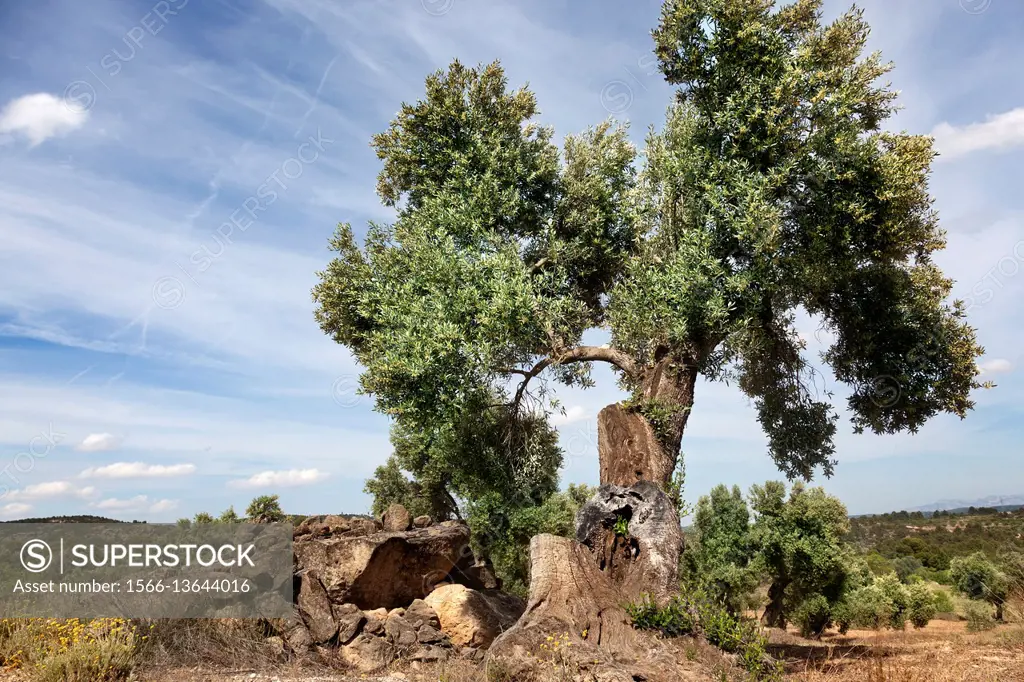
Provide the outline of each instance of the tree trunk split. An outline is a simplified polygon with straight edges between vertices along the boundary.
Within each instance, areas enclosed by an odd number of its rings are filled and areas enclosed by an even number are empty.
[[[572,643],[568,649],[563,641],[560,656],[582,669],[605,666],[603,673],[594,672],[594,680],[638,679],[628,669],[648,680],[662,679],[659,669],[640,671],[641,635],[634,629],[625,606],[649,597],[662,604],[678,591],[678,562],[684,544],[678,513],[665,491],[675,469],[682,434],[692,405],[696,371],[686,365],[662,360],[648,371],[639,390],[645,406],[661,410],[658,432],[643,413],[618,404],[606,406],[598,415],[598,446],[601,485],[596,495],[581,508],[576,517],[576,540],[539,534],[531,540],[531,581],[528,607],[518,622],[491,644],[488,661],[516,679],[529,679],[550,648],[550,636]]]
[[[576,518],[577,540],[541,534],[531,540],[531,573],[530,596],[526,611],[515,626],[496,639],[489,652],[491,660],[527,679],[527,668],[538,663],[535,654],[542,651],[548,635],[567,638],[573,646],[562,653],[580,662],[604,661],[636,661],[642,646],[624,606],[649,597],[663,603],[677,590],[678,562],[683,540],[677,513],[668,496],[652,481],[642,481],[630,487],[602,485],[597,494],[581,508]],[[626,520],[627,534],[615,532],[622,529],[619,519]]]
[[[598,451],[601,483],[628,487],[642,480],[666,483],[670,480],[675,466],[675,459],[667,457],[650,423],[640,414],[630,411],[619,404],[613,404],[602,409],[598,416]]]

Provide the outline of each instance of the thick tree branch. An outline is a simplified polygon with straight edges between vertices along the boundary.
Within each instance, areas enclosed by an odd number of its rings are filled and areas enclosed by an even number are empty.
[[[606,346],[579,346],[571,348],[552,351],[551,355],[538,362],[533,368],[526,370],[515,368],[502,369],[502,373],[519,374],[524,377],[516,391],[512,404],[513,410],[517,409],[531,379],[540,374],[543,370],[552,365],[580,362],[599,361],[606,362],[614,365],[631,377],[637,377],[638,369],[633,359],[627,354],[619,350]]]

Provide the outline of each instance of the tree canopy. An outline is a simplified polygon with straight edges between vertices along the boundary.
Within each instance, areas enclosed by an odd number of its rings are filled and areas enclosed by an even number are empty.
[[[814,386],[813,371],[794,323],[800,311],[816,316],[835,339],[822,359],[851,391],[847,404],[855,432],[912,432],[940,411],[964,416],[972,406],[980,349],[961,302],[946,301],[952,285],[931,259],[946,244],[927,186],[934,153],[930,137],[882,130],[895,108],[896,93],[878,82],[892,66],[864,51],[869,29],[858,9],[823,25],[820,0],[801,0],[778,8],[772,0],[668,0],[653,35],[661,72],[679,90],[660,129],[651,129],[640,158],[622,126],[609,120],[555,145],[553,130],[538,123],[538,102],[527,87],[511,89],[498,62],[471,68],[457,61],[427,78],[423,100],[404,104],[389,128],[371,141],[382,164],[376,192],[397,213],[393,223],[372,223],[361,245],[349,224],[340,225],[330,244],[336,253],[313,292],[319,326],[365,366],[359,384],[401,428],[432,445],[418,450],[438,465],[421,467],[446,486],[484,461],[470,442],[498,444],[490,451],[515,463],[508,472],[543,470],[550,382],[588,387],[591,362],[610,363],[638,411],[656,425],[666,459],[674,465],[698,377],[734,382],[753,400],[775,464],[790,478],[833,473],[837,410]],[[604,330],[610,342],[593,347],[582,340],[590,329]],[[892,382],[897,396],[879,395],[879,381]]]

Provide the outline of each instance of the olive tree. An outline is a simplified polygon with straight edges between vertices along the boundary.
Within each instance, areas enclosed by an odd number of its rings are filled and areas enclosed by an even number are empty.
[[[823,597],[825,603],[830,605],[839,601],[847,587],[850,551],[843,541],[849,529],[847,510],[840,500],[827,494],[821,487],[806,488],[801,481],[794,484],[787,499],[785,484],[771,480],[762,486],[754,485],[750,492],[751,506],[757,516],[751,530],[752,540],[770,583],[768,593],[769,602],[762,617],[765,625],[785,628],[788,614],[808,599]]]
[[[755,561],[756,551],[750,535],[750,510],[737,485],[730,490],[721,484],[712,489],[709,495],[700,497],[695,510],[692,530],[687,538],[688,548],[683,563],[689,580],[705,585],[733,614],[742,610],[744,597],[756,587],[759,575]]]
[[[1002,572],[980,551],[967,556],[956,557],[950,561],[950,576],[956,589],[969,599],[989,602],[996,607],[996,620],[1002,621],[1004,604],[1006,600],[1009,585],[1006,575]]]
[[[670,482],[700,378],[734,382],[752,401],[768,440],[768,454],[789,478],[833,474],[838,408],[812,388],[813,369],[794,321],[801,310],[815,317],[834,339],[822,359],[850,392],[846,404],[855,432],[914,432],[937,413],[967,414],[981,350],[960,303],[947,301],[952,284],[932,260],[946,242],[927,187],[933,151],[931,138],[881,128],[896,108],[896,94],[879,81],[890,68],[877,54],[863,54],[869,29],[858,9],[823,24],[820,0],[801,0],[778,8],[772,0],[668,0],[653,35],[660,70],[678,92],[660,129],[651,129],[640,159],[623,126],[607,121],[555,144],[554,131],[537,123],[538,100],[527,87],[511,89],[499,63],[471,67],[458,62],[427,77],[423,98],[403,105],[389,127],[371,140],[381,164],[376,193],[396,213],[391,223],[372,223],[360,241],[349,224],[340,224],[329,245],[336,252],[313,291],[316,319],[325,333],[350,349],[362,367],[360,390],[375,397],[376,409],[427,438],[458,438],[467,419],[489,424],[515,475],[525,478],[542,465],[545,448],[515,437],[528,421],[551,414],[552,384],[590,387],[593,363],[606,363],[632,398],[601,410],[598,427],[601,483]],[[479,466],[473,447],[439,449],[448,472]],[[587,343],[591,330],[602,332],[607,343]]]

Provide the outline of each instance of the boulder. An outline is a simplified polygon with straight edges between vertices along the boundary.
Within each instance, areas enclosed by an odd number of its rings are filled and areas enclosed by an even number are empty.
[[[293,532],[293,537],[297,537],[311,533],[312,531],[313,524],[317,522],[316,517],[308,517],[296,526]]]
[[[333,618],[337,625],[337,638],[339,644],[345,644],[351,641],[359,632],[361,628],[367,620],[362,611],[354,604],[332,605]]]
[[[511,627],[523,612],[504,595],[474,590],[461,585],[452,584],[439,587],[428,595],[425,601],[438,615],[442,631],[455,646],[487,647],[503,631]]]
[[[444,523],[425,528],[401,532],[376,532],[363,536],[301,537],[294,545],[297,571],[314,571],[325,590],[330,601],[336,604],[352,603],[365,610],[384,607],[389,609],[406,605],[424,596],[426,590],[470,561],[473,553],[469,550],[469,529],[465,523]]]
[[[444,635],[437,627],[430,625],[421,625],[417,631],[417,641],[424,644],[437,644],[442,642],[446,639]]]
[[[403,648],[408,647],[416,643],[418,638],[416,630],[403,616],[389,614],[384,627],[385,632],[387,639],[397,647]]]
[[[415,599],[405,611],[404,617],[414,628],[418,629],[424,625],[436,628],[440,627],[438,616],[432,607],[424,601],[420,599]]]
[[[327,532],[324,534],[338,534],[346,532],[352,529],[348,519],[338,515],[326,515],[319,524]]]
[[[501,581],[496,575],[490,561],[483,560],[461,569],[452,575],[453,580],[457,583],[476,590],[500,590],[502,585]]]
[[[387,610],[383,608],[362,612],[365,618],[365,622],[363,626],[363,631],[372,634],[383,635],[384,631],[384,625],[388,615]]]
[[[311,653],[313,642],[309,632],[305,625],[300,622],[294,624],[283,632],[283,639],[286,644],[288,649],[298,658],[305,658]]]
[[[362,672],[368,673],[384,668],[394,660],[396,653],[395,647],[384,638],[372,636],[364,632],[356,637],[352,642],[340,648],[340,655],[344,662]]]
[[[428,515],[422,515],[414,518],[413,521],[413,526],[416,528],[425,528],[431,526],[433,522],[432,518]]]
[[[332,605],[322,584],[314,570],[306,570],[301,575],[300,589],[296,599],[299,612],[313,642],[319,644],[330,641],[339,630],[332,611]]]
[[[403,532],[412,528],[412,518],[409,512],[403,505],[395,503],[390,505],[383,514],[382,519],[383,528],[385,531],[398,532]]]
[[[349,519],[350,529],[344,535],[350,537],[355,537],[371,535],[382,530],[383,526],[381,522],[375,519],[360,517],[353,517]]]

